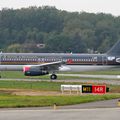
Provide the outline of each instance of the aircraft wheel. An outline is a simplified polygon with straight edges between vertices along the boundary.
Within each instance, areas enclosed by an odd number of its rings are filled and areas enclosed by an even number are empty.
[[[55,74],[53,74],[49,77],[53,80],[57,79],[57,75]]]

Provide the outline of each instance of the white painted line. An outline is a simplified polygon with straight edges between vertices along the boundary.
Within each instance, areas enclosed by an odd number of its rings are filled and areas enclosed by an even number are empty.
[[[77,111],[90,111],[103,110],[120,110],[120,108],[116,107],[117,108],[95,108],[81,109],[58,109],[56,110],[52,109],[52,106],[51,109],[39,110],[30,110],[26,109],[28,110],[23,109],[21,110],[22,109],[18,110],[19,109],[15,110],[11,109],[13,110],[0,110],[0,112],[19,112],[17,111],[22,112],[26,112],[24,111],[31,112],[45,112],[58,111],[64,111],[65,112],[74,111],[72,112]]]

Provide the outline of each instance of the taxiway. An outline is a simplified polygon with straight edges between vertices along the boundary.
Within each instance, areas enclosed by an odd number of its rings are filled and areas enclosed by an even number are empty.
[[[63,110],[31,110],[33,109],[29,110],[0,110],[0,120],[119,120],[120,118],[120,108],[97,108],[95,109],[73,109],[65,110],[67,109]]]

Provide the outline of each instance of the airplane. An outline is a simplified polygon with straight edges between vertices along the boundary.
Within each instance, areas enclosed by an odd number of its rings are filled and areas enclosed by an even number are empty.
[[[46,75],[50,73],[51,73],[50,78],[53,79],[57,79],[57,77],[56,72],[61,71],[85,71],[96,70],[100,70],[109,69],[115,67],[120,67],[120,41],[118,41],[109,51],[103,54],[84,54],[78,53],[80,54],[64,53],[2,53],[1,51],[0,56],[0,71],[23,71],[24,75],[27,76],[35,76]]]

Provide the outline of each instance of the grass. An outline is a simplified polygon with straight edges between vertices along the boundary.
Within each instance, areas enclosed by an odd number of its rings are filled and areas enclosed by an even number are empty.
[[[11,89],[9,88],[16,89],[33,89],[37,90],[35,89],[39,90],[43,90],[50,91],[48,90],[53,91],[61,90],[60,89],[60,85],[63,83],[56,83],[50,82],[46,82],[42,81],[44,82],[34,81],[13,81],[15,80],[8,81],[4,80],[0,80],[0,88],[6,88]]]
[[[55,102],[58,106],[69,105],[84,103],[89,102],[103,100],[107,100],[116,98],[120,98],[120,94],[116,94],[100,95],[94,95],[78,96],[21,96],[11,95],[5,94],[3,95],[4,94],[0,95],[0,106],[1,108],[6,107],[38,107],[49,106],[53,106],[53,105]]]
[[[27,77],[23,75],[25,74],[21,71],[1,71],[1,74],[2,78],[25,78]]]
[[[43,79],[49,80],[50,78],[50,76],[49,75],[41,76],[29,76],[31,77],[27,76],[24,76],[24,73],[20,71],[2,71],[1,74],[2,78],[15,78],[24,79],[22,78],[27,79],[38,79],[45,80]],[[58,76],[60,80],[61,79],[77,79],[80,77],[76,77],[72,76],[74,77],[64,76]]]
[[[50,76],[49,75],[41,76],[34,76],[32,77],[24,76],[24,73],[20,71],[2,71],[1,74],[2,78],[12,78],[16,79],[14,78],[24,79],[22,78],[27,79],[36,79],[45,80],[49,80],[50,78]],[[82,72],[64,72],[64,74],[83,74],[98,75],[120,75],[120,70],[116,70],[112,69],[108,71],[96,71]],[[64,80],[69,79],[89,79],[87,80],[92,79],[90,78],[84,78],[77,76],[60,76],[59,74],[58,78],[59,80],[63,80],[64,78]],[[92,78],[94,80],[94,79],[98,79],[99,80],[104,79],[102,78]]]
[[[7,92],[6,93],[1,90],[0,93],[0,107],[32,107],[49,106],[53,106],[54,102],[55,103],[60,106],[63,105],[67,105],[78,104],[88,102],[96,101],[101,100],[105,100],[117,98],[120,98],[120,94],[116,94],[116,93],[120,93],[120,86],[118,85],[109,85],[108,87],[110,88],[110,92],[114,93],[115,94],[97,95],[86,95],[80,96],[76,95],[72,96],[35,96],[25,96],[11,95],[11,93]],[[73,82],[69,83],[59,82],[61,83],[56,82],[34,81],[17,81],[13,80],[9,81],[5,80],[0,80],[0,88],[3,89],[28,89],[44,91],[60,91],[60,85],[63,84],[83,84],[81,83],[77,83]],[[17,72],[5,71],[0,74],[2,74],[2,78],[26,78],[23,74],[22,72]],[[120,71],[116,71],[112,70],[114,71],[102,71],[98,73],[98,71],[96,72],[85,72],[84,74],[110,74],[110,75],[112,74],[116,75],[120,74]],[[40,76],[36,77],[30,77],[31,79],[35,78],[39,80],[40,79],[49,79],[49,76]],[[60,79],[80,79],[80,77],[69,77],[61,76]],[[82,74],[84,73],[82,72],[76,73],[78,74]]]
[[[77,84],[79,85],[84,83],[72,82],[67,83],[69,82],[65,83],[66,82],[54,82],[38,81],[20,81],[10,80],[8,81],[4,80],[0,80],[0,88],[3,89],[3,88],[6,89],[30,89],[34,90],[47,91],[60,91],[60,88],[62,84],[73,84],[73,85]],[[120,85],[108,85],[106,86],[110,88],[110,92],[115,93],[120,93]],[[88,84],[87,82],[86,84]],[[95,83],[94,84],[95,86]]]

